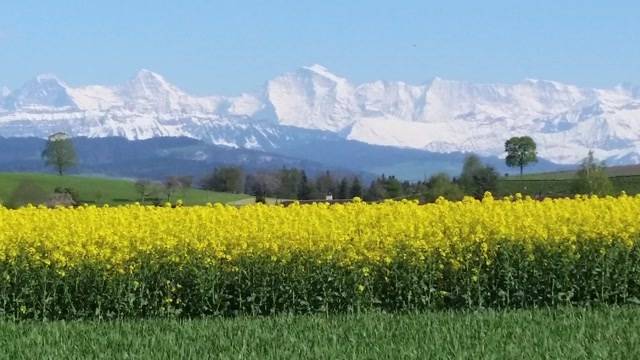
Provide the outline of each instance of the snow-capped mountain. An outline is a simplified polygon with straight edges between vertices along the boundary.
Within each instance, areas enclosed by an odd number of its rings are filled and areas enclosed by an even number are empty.
[[[133,140],[162,136],[186,136],[233,147],[267,150],[278,149],[285,142],[328,134],[372,144],[419,149],[437,152],[472,151],[484,155],[502,156],[504,140],[516,135],[531,135],[538,144],[540,157],[562,164],[575,164],[591,150],[611,164],[640,163],[640,88],[625,84],[609,89],[594,89],[541,80],[525,80],[516,84],[477,84],[436,78],[424,85],[379,81],[357,85],[319,65],[311,65],[272,79],[259,91],[235,97],[215,96],[199,97],[190,95],[151,71],[142,70],[123,85],[73,87],[51,75],[40,75],[15,91],[0,90],[0,137],[29,136],[44,137],[56,131],[64,131],[72,135],[94,137],[123,136]]]
[[[17,111],[19,110],[32,111],[60,111],[69,110],[75,108],[75,104],[67,91],[67,86],[59,80],[53,75],[48,74],[40,75],[26,83],[23,87],[15,91],[5,95],[4,104],[5,109]]]
[[[303,67],[294,73],[281,76],[267,82],[266,99],[273,107],[279,123],[291,126],[339,132],[352,124],[354,118],[361,116],[361,110],[355,95],[355,89],[347,80],[332,74],[325,68],[319,65],[315,65],[308,67]]]
[[[163,77],[148,70],[141,70],[123,86],[96,86],[72,87],[50,75],[41,75],[5,96],[0,107],[0,137],[22,137],[26,136],[45,137],[52,132],[63,131],[75,136],[101,137],[110,136],[122,136],[132,139],[144,139],[162,136],[187,136],[206,140],[216,144],[251,148],[264,146],[253,139],[272,129],[262,129],[263,122],[254,126],[252,117],[259,117],[270,112],[264,102],[251,94],[233,98],[221,97],[194,97],[167,82]]]

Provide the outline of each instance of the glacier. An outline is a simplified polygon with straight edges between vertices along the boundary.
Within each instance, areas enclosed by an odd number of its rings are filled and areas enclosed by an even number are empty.
[[[193,96],[167,81],[164,77],[149,70],[140,70],[125,84],[114,86],[93,85],[72,87],[51,74],[39,75],[13,91],[0,86],[0,137],[45,137],[54,132],[63,131],[73,136],[99,137],[120,136],[135,140],[167,136],[186,136],[219,145],[268,151],[279,148],[285,142],[319,134],[332,133],[342,138],[371,144],[440,152],[475,152],[484,156],[502,156],[505,140],[512,136],[529,135],[537,142],[540,157],[559,164],[576,164],[592,149],[596,156],[610,164],[640,163],[640,88],[625,83],[608,89],[585,88],[554,81],[527,79],[515,84],[480,84],[436,78],[420,86],[398,81],[376,81],[357,85],[319,65],[303,67],[270,80],[260,89],[237,96]]]

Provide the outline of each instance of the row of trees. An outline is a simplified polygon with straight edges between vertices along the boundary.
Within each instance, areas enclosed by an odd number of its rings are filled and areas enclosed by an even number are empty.
[[[69,169],[77,165],[77,156],[71,139],[64,133],[55,133],[49,137],[42,155],[46,165],[55,168],[59,175],[63,175]],[[505,142],[505,151],[507,155],[505,160],[507,165],[511,167],[519,167],[521,176],[525,166],[537,162],[536,144],[532,138],[528,136],[513,137]],[[228,169],[224,171],[236,171]],[[234,186],[240,184],[233,184]]]
[[[301,200],[324,199],[329,195],[339,199],[347,199],[358,197],[373,201],[388,198],[419,197],[428,200],[433,200],[439,196],[455,199],[466,193],[475,196],[481,196],[483,192],[495,189],[497,174],[495,170],[482,164],[477,156],[469,156],[465,163],[460,179],[451,179],[447,174],[438,174],[423,182],[411,183],[407,181],[400,181],[393,176],[382,176],[371,182],[368,186],[363,186],[358,176],[335,176],[328,171],[310,179],[304,170],[286,168],[276,171],[263,171],[247,175],[239,166],[217,167],[212,173],[203,179],[200,185],[205,189],[224,192],[253,194],[260,200],[270,197]],[[57,133],[50,136],[42,155],[47,165],[55,168],[59,175],[76,165],[77,157],[71,140],[65,133]],[[167,178],[162,182],[154,182],[147,180],[137,180],[134,186],[141,201],[154,200],[164,197],[169,201],[180,191],[190,188],[193,182],[193,178],[173,176]],[[535,160],[535,143],[528,137],[510,139],[505,145],[508,154],[506,163],[519,165],[522,169],[528,163]]]
[[[64,133],[55,133],[49,137],[42,155],[46,165],[55,168],[58,174],[62,175],[68,170],[77,165],[77,156],[71,139]],[[507,165],[511,167],[519,167],[521,176],[522,175],[524,167],[531,163],[537,162],[536,144],[532,138],[528,136],[521,137],[513,137],[505,142],[505,151],[507,155],[505,160]],[[241,183],[235,183],[230,185],[238,187]],[[232,168],[223,171],[237,171]],[[239,174],[234,174],[236,179],[240,178]],[[220,184],[212,184],[210,185],[220,186]]]
[[[172,201],[175,195],[192,187],[193,178],[189,176],[170,176],[161,182],[157,182],[146,180],[139,180],[134,183],[134,188],[141,202],[145,202],[151,200],[158,201],[163,198],[170,202]]]
[[[451,200],[460,200],[463,196],[467,195],[479,198],[487,191],[495,192],[497,188],[498,173],[494,168],[483,163],[477,155],[469,155],[465,160],[461,175],[456,178],[444,173],[438,173],[423,181],[414,182],[400,181],[393,176],[381,176],[373,181],[364,193],[365,200],[373,201],[391,198],[397,199],[402,198],[410,198],[433,203],[439,196]]]
[[[216,191],[238,193],[242,192],[254,195],[259,200],[263,200],[268,197],[283,199],[297,199],[301,200],[324,199],[329,195],[337,198],[346,199],[363,196],[363,188],[359,178],[355,176],[337,176],[328,171],[313,178],[309,177],[304,170],[293,168],[284,168],[274,171],[260,171],[252,173],[246,173],[239,167],[228,166],[217,168],[202,180],[201,184],[204,189]]]
[[[247,174],[239,167],[229,166],[216,168],[211,174],[204,178],[201,184],[204,189],[215,191],[252,194],[260,201],[264,201],[267,197],[303,200],[326,199],[328,195],[335,199],[349,199],[357,197],[370,201],[394,198],[410,198],[433,201],[440,196],[453,200],[461,199],[465,194],[481,198],[486,191],[495,191],[497,187],[498,174],[495,169],[482,163],[479,157],[471,155],[466,158],[460,178],[452,178],[444,173],[436,174],[427,180],[415,182],[402,181],[393,176],[379,176],[365,186],[359,176],[337,176],[328,171],[322,173],[312,178],[303,170],[292,168],[285,168],[275,171],[263,171]]]
[[[218,167],[201,181],[201,188],[224,192],[253,194],[260,200],[270,197],[285,199],[324,199],[329,195],[339,199],[349,199],[357,196],[371,201],[389,198],[420,198],[429,202],[440,196],[452,199],[459,199],[465,194],[480,198],[485,191],[496,191],[498,175],[495,169],[482,163],[476,155],[470,155],[465,160],[462,172],[458,178],[451,178],[443,173],[437,174],[425,181],[412,183],[398,180],[393,176],[381,176],[374,180],[367,186],[363,185],[357,176],[336,176],[328,171],[319,175],[312,179],[303,170],[286,168],[275,171],[261,171],[247,175],[239,166]],[[603,194],[612,192],[612,185],[604,169],[604,164],[596,161],[591,151],[578,171],[573,186],[575,193],[592,193]],[[77,164],[77,157],[71,140],[65,133],[57,133],[50,136],[42,155],[46,165],[54,167],[59,175],[62,175]],[[193,182],[192,177],[172,176],[161,182],[142,180],[135,182],[135,188],[142,201],[164,197],[169,201],[179,192],[191,187]],[[525,167],[538,161],[535,141],[529,136],[511,137],[505,142],[506,166],[519,168],[521,176]]]

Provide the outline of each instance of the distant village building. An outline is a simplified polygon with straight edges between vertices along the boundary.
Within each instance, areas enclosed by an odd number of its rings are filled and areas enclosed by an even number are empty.
[[[46,203],[46,206],[52,208],[59,206],[68,207],[77,205],[76,204],[71,195],[67,193],[56,193],[49,198]]]

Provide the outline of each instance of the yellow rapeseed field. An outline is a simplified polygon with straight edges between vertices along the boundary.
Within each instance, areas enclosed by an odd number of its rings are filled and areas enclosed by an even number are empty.
[[[208,313],[304,312],[352,310],[360,306],[399,309],[462,306],[522,306],[567,302],[620,302],[639,297],[638,250],[640,235],[640,197],[583,197],[537,201],[518,196],[496,200],[488,193],[482,201],[469,198],[457,203],[439,199],[435,204],[421,205],[413,201],[388,201],[376,204],[363,203],[278,206],[254,205],[239,208],[221,205],[170,208],[133,205],[114,208],[90,206],[50,209],[29,206],[18,210],[0,209],[0,271],[5,283],[0,290],[5,314],[36,316],[72,317],[82,309],[80,316],[89,316],[102,306],[109,309],[111,297],[129,296],[135,305],[112,308],[111,316],[145,315],[177,310],[193,315]],[[99,304],[85,305],[73,303],[79,294],[100,298]],[[51,299],[41,301],[44,292]]]

